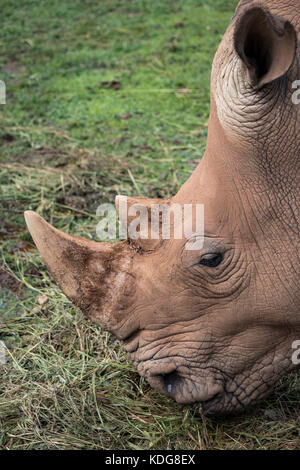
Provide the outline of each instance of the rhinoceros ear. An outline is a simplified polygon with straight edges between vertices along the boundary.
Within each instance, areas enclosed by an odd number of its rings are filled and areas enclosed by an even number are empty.
[[[287,73],[294,61],[297,47],[297,35],[294,28],[290,22],[271,14],[268,9],[261,7],[253,7],[242,13],[235,26],[234,39],[234,46],[246,69],[248,79],[252,86],[260,87],[281,77]]]
[[[126,242],[104,243],[98,243],[64,233],[54,228],[33,211],[26,211],[24,215],[29,230],[34,241],[55,281],[70,300],[84,312],[89,318],[108,330],[112,330],[118,319],[113,316],[122,308],[121,302],[123,290],[128,288],[131,276],[126,277],[133,254]]]
[[[132,246],[144,251],[154,251],[161,243],[161,228],[162,212],[168,208],[170,201],[169,199],[161,199],[121,196],[117,196],[115,202],[121,224],[125,233],[125,235]]]

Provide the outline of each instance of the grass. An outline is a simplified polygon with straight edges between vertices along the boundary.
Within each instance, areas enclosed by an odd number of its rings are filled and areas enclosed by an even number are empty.
[[[204,418],[197,406],[182,406],[154,392],[131,366],[119,342],[84,319],[56,287],[33,245],[24,224],[23,210],[34,209],[57,227],[70,233],[96,239],[96,208],[100,203],[113,201],[116,194],[156,197],[172,195],[193,170],[202,156],[205,144],[209,111],[209,78],[212,58],[237,3],[230,0],[100,0],[46,1],[35,0],[3,1],[0,40],[0,77],[7,85],[7,104],[0,107],[1,120],[0,135],[1,156],[0,181],[1,219],[0,223],[1,253],[0,286],[1,293],[0,338],[8,348],[9,360],[0,370],[0,449],[295,449],[299,447],[299,376],[295,375],[281,381],[270,398],[245,415],[228,418]],[[38,301],[44,294],[48,300],[42,306]]]

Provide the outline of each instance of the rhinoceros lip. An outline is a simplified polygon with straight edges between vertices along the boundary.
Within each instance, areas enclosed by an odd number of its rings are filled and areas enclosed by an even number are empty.
[[[204,413],[208,413],[208,412],[213,414],[217,406],[218,410],[220,407],[220,400],[221,396],[220,393],[216,393],[213,397],[205,401],[201,402],[199,402],[199,406],[200,404]]]
[[[137,329],[139,330],[134,330],[127,338],[123,340],[123,346],[125,350],[129,353],[133,353],[138,349],[139,345],[139,340],[140,332],[141,330]]]

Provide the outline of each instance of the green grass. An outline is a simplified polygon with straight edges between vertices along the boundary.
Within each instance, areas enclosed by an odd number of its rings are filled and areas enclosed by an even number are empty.
[[[54,283],[34,247],[24,224],[23,210],[36,210],[59,228],[70,233],[96,239],[96,208],[100,203],[113,201],[116,194],[137,194],[152,197],[172,195],[192,172],[204,152],[209,111],[209,80],[212,58],[236,6],[236,1],[224,0],[75,0],[71,1],[2,0],[0,43],[0,77],[7,85],[7,104],[0,107],[1,120],[0,135],[1,156],[0,181],[1,218],[0,223],[1,253],[0,286],[1,293],[0,338],[9,348],[9,362],[0,368],[0,449],[296,449],[299,445],[299,376],[292,376],[282,381],[269,399],[245,415],[228,418],[204,418],[197,406],[182,406],[154,392],[131,366],[119,342],[84,319],[81,313],[70,304]],[[37,301],[45,294],[49,300],[42,306]]]

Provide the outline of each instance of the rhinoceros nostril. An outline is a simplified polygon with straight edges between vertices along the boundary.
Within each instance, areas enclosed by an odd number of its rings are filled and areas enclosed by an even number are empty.
[[[171,394],[174,388],[176,382],[178,382],[179,378],[180,378],[176,370],[170,373],[163,375],[163,378],[166,389],[169,394]]]

